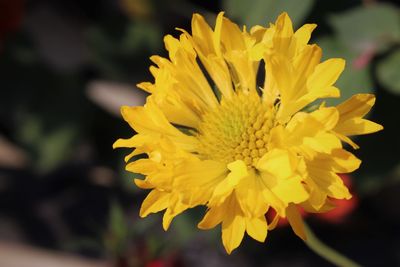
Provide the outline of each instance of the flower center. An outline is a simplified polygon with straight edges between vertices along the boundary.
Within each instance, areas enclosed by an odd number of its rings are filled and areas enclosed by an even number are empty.
[[[199,130],[197,137],[200,142],[199,153],[203,158],[217,160],[229,163],[236,160],[242,160],[250,167],[254,166],[257,162],[267,151],[267,146],[269,138],[269,133],[275,122],[275,109],[265,104],[258,95],[253,95],[235,94],[231,99],[227,100],[223,99],[218,107],[203,115]]]

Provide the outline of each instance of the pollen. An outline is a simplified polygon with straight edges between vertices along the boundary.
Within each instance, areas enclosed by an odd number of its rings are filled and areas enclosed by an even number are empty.
[[[223,99],[220,104],[215,108],[203,115],[202,120],[197,136],[200,146],[198,150],[200,158],[216,160],[228,163],[237,160],[243,160],[249,168],[254,167],[259,159],[268,151],[268,147],[269,133],[275,122],[275,108],[267,105],[258,95],[235,94],[231,99]]]

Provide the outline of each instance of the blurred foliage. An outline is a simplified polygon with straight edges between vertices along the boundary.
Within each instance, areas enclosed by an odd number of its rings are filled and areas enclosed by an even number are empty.
[[[336,35],[339,41],[349,49],[353,50],[355,53],[359,53],[363,51],[373,49],[380,52],[388,48],[392,43],[400,41],[400,11],[395,6],[386,4],[376,4],[366,7],[359,7],[337,14],[331,16],[329,20],[334,29]]]
[[[33,151],[35,160],[34,164],[39,171],[44,172],[48,172],[67,160],[71,154],[77,129],[71,125],[63,125],[51,131],[47,131],[41,123],[41,121],[34,117],[27,116],[26,122],[20,127],[19,140],[28,147],[29,150]]]
[[[153,23],[146,21],[130,21],[125,26],[124,33],[120,36],[114,38],[113,34],[106,31],[101,26],[92,26],[87,32],[87,37],[88,45],[91,49],[91,57],[95,66],[103,73],[104,78],[122,80],[126,80],[132,73],[128,74],[126,69],[136,69],[136,66],[132,66],[135,62],[130,59],[141,55],[142,51],[156,51],[160,49],[162,44],[162,37],[159,26]]]
[[[395,51],[386,56],[379,64],[377,69],[378,79],[386,89],[395,94],[400,94],[400,46]]]
[[[374,93],[374,86],[371,73],[371,64],[378,53],[383,53],[400,41],[400,11],[396,7],[386,4],[375,4],[368,7],[359,7],[340,13],[330,16],[329,23],[333,27],[334,34],[327,36],[321,37],[315,42],[323,48],[323,58],[340,57],[345,58],[347,63],[345,70],[342,74],[337,83],[338,87],[342,89],[340,99],[330,99],[328,102],[332,104],[337,104],[357,93]],[[379,71],[378,76],[387,75]]]
[[[264,25],[266,26],[274,21],[277,16],[283,12],[287,12],[290,16],[294,25],[298,27],[303,22],[305,17],[307,16],[314,4],[314,0],[303,0],[299,6],[299,1],[295,0],[276,1],[274,0],[255,0],[250,3],[248,1],[238,0],[223,0],[223,8],[226,12],[228,17],[235,18],[241,23],[249,27],[256,25]]]
[[[116,203],[112,203],[111,205],[109,219],[109,235],[106,239],[106,248],[114,255],[120,255],[124,250],[125,252],[127,242],[131,237],[129,230],[127,221],[125,217],[125,214],[122,208]]]

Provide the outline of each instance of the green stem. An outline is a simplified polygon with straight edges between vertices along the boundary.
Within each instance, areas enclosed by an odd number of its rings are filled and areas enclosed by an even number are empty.
[[[344,267],[359,267],[362,266],[354,262],[348,258],[342,255],[338,252],[324,244],[323,242],[319,240],[305,222],[304,224],[304,228],[306,233],[307,238],[308,239],[304,241],[308,247],[312,250],[317,254],[328,261],[337,266]]]

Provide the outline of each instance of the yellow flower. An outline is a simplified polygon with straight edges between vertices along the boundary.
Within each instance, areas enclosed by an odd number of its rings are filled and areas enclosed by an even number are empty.
[[[136,186],[151,190],[142,205],[140,213],[142,217],[164,210],[163,226],[166,230],[175,216],[190,208],[200,205],[207,206],[207,212],[198,226],[203,230],[222,224],[222,241],[228,253],[239,246],[245,233],[262,243],[281,217],[286,217],[297,235],[304,239],[304,229],[298,211],[299,206],[309,212],[323,212],[334,207],[329,199],[350,199],[351,195],[337,173],[350,173],[359,167],[361,161],[342,147],[341,140],[357,147],[348,136],[371,133],[381,130],[382,126],[362,118],[375,103],[372,95],[361,94],[353,97],[336,107],[328,107],[323,104],[313,110],[309,108],[314,101],[321,98],[339,97],[341,91],[333,85],[344,68],[344,60],[336,58],[321,62],[321,50],[316,44],[307,44],[316,25],[308,23],[293,33],[291,20],[286,13],[281,14],[275,23],[266,28],[259,26],[243,30],[219,13],[213,30],[198,13],[193,16],[191,34],[183,30],[178,39],[168,35],[164,39],[169,58],[157,56],[150,57],[154,64],[150,70],[155,79],[154,83],[145,82],[137,85],[150,94],[144,107],[122,107],[122,116],[138,134],[128,139],[118,139],[113,146],[135,148],[126,158],[126,170],[145,175],[145,180],[135,179]],[[267,222],[265,215],[270,208],[278,214],[271,222]],[[134,155],[146,155],[137,161],[129,161]]]

